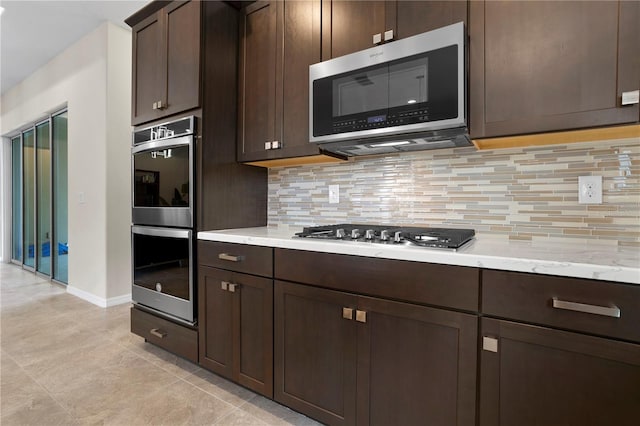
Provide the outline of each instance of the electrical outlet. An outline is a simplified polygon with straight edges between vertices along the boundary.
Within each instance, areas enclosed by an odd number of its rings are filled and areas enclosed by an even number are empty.
[[[578,192],[579,190],[579,204],[602,204],[602,176],[580,176],[579,179]]]
[[[329,185],[329,203],[333,204],[338,203],[339,203],[339,185]]]

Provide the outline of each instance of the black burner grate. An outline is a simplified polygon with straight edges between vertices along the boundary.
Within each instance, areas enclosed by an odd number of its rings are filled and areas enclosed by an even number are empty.
[[[357,241],[386,244],[410,244],[424,247],[435,248],[458,249],[474,238],[475,231],[471,229],[439,228],[432,228],[380,225],[356,224],[338,224],[323,226],[305,227],[302,232],[296,233],[297,237],[333,240]]]

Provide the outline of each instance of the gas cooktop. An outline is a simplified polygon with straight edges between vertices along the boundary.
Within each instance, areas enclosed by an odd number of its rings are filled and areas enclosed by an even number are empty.
[[[338,224],[325,226],[305,227],[302,232],[296,233],[296,237],[332,240],[357,241],[385,244],[409,244],[424,247],[456,250],[466,244],[474,238],[475,231],[470,229],[430,228],[381,225],[350,224]]]

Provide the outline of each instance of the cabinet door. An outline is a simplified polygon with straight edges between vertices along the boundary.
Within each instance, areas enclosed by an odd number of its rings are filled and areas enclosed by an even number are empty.
[[[355,424],[356,386],[356,328],[354,320],[343,316],[349,316],[344,309],[351,309],[355,312],[357,297],[343,293],[276,281],[275,286],[275,381],[274,399],[279,402],[328,424]]]
[[[358,324],[358,424],[383,425],[399,424],[406,425],[475,425],[477,332],[477,316],[401,303],[363,297],[359,299],[358,309],[366,315]]]
[[[163,65],[166,61],[166,53],[163,42],[164,32],[164,15],[159,11],[140,22],[132,28],[132,113],[132,124],[139,124],[160,117],[160,110],[154,108],[153,104],[164,99],[164,92],[166,77],[166,69]]]
[[[202,366],[222,376],[233,379],[233,300],[234,294],[226,290],[223,283],[231,279],[229,272],[204,266],[199,266],[198,289],[199,354],[199,361]]]
[[[243,161],[251,161],[262,157],[265,150],[265,143],[275,141],[276,73],[276,2],[258,1],[243,9],[241,13],[240,32],[240,46],[238,140],[238,160]]]
[[[609,425],[636,425],[640,414],[640,345],[633,344],[545,328],[483,318],[481,340],[490,339],[481,352],[480,425]]]
[[[487,1],[483,2],[470,2],[471,73],[470,77],[471,137],[499,136],[572,129],[637,122],[639,117],[638,105],[621,106],[622,92],[638,90],[640,83],[640,25],[640,3],[624,1],[543,1],[507,2]]]
[[[273,396],[273,287],[271,279],[222,270],[200,265],[199,270],[199,321],[200,363],[204,367],[233,380],[250,389],[269,397]]]
[[[282,34],[278,36],[278,40],[283,40],[278,44],[279,56],[284,59],[278,61],[277,98],[277,108],[276,135],[280,135],[280,140],[283,146],[281,150],[271,150],[268,158],[286,158],[320,154],[317,145],[309,142],[309,66],[321,61],[320,34],[320,13],[321,9],[319,0],[310,1],[290,1],[278,2],[279,12],[279,22],[283,22],[278,27]]]
[[[235,286],[234,307],[234,341],[233,345],[235,356],[234,376],[240,384],[270,398],[273,398],[273,283],[271,279],[242,274],[234,273],[231,282]]]
[[[386,30],[390,29],[394,29],[394,38],[399,39],[409,37],[445,26],[459,22],[467,22],[467,1],[399,1],[395,2],[389,1],[386,4]]]
[[[175,2],[163,9],[166,14],[166,71],[167,75],[166,88],[166,96],[163,100],[164,104],[162,115],[166,116],[195,108],[200,105],[200,29],[201,1],[190,1],[188,2]]]
[[[323,27],[323,61],[368,48],[373,47],[373,35],[382,33],[385,29],[385,2],[379,1],[333,1],[323,5],[322,15]]]

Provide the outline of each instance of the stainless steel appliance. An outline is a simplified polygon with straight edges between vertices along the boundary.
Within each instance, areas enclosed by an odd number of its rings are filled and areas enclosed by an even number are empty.
[[[302,232],[296,233],[297,237],[335,240],[354,241],[384,244],[405,244],[431,248],[455,250],[459,249],[473,240],[475,233],[474,229],[432,228],[360,224],[339,224],[325,226],[305,227]]]
[[[195,117],[191,116],[168,123],[156,125],[134,132],[133,137],[132,157],[133,209],[132,216],[134,224],[186,227],[193,227],[194,197],[193,187],[195,182],[194,161]]]
[[[195,179],[194,160],[196,133],[196,118],[191,116],[137,130],[133,134],[132,161],[133,184],[132,233],[132,300],[137,307],[176,321],[192,325],[196,324],[195,275],[195,225],[194,221]]]
[[[136,305],[143,308],[178,321],[190,324],[195,324],[195,315],[194,278],[193,274],[194,258],[193,231],[188,229],[165,228],[133,225],[132,230],[132,264],[133,276],[132,299]]]
[[[310,66],[310,143],[320,143],[324,152],[341,156],[371,155],[391,152],[420,150],[470,145],[467,127],[467,85],[464,23],[460,22],[449,26],[316,64]]]

